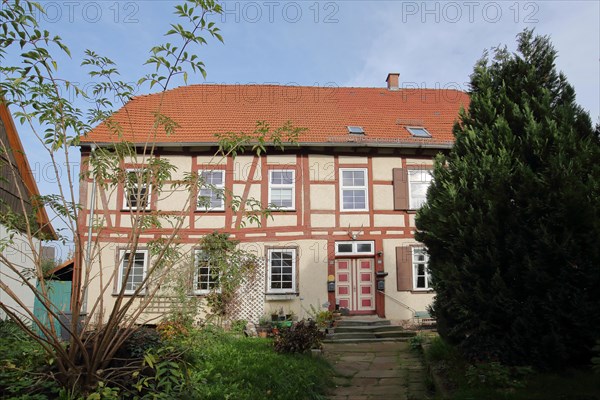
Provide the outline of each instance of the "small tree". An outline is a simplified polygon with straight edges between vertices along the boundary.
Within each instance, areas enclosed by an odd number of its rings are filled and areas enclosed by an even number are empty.
[[[513,364],[535,365],[542,368],[559,368],[573,363],[589,361],[590,351],[600,331],[600,176],[600,143],[589,117],[575,102],[575,93],[563,74],[555,71],[556,52],[547,38],[527,30],[518,35],[518,53],[512,54],[504,48],[495,49],[492,60],[486,54],[476,65],[471,78],[471,103],[468,111],[462,111],[454,130],[455,144],[449,155],[437,157],[427,203],[417,214],[417,239],[427,246],[430,257],[430,269],[436,294],[432,310],[438,320],[440,334],[460,347],[472,359],[491,359]]]
[[[162,96],[156,109],[147,113],[153,123],[146,142],[133,144],[125,140],[135,129],[130,120],[120,121],[112,116],[113,109],[128,102],[135,92],[132,85],[119,80],[117,67],[112,60],[88,50],[82,63],[94,81],[92,98],[58,74],[59,67],[53,52],[71,53],[60,37],[54,36],[40,26],[34,15],[45,12],[34,1],[2,0],[0,13],[0,99],[12,107],[15,116],[43,146],[56,174],[56,193],[46,195],[32,201],[34,208],[48,206],[64,229],[60,239],[74,243],[75,274],[72,301],[72,323],[61,322],[44,280],[44,263],[33,240],[41,231],[26,204],[22,201],[22,211],[3,215],[1,220],[11,234],[0,241],[0,261],[15,274],[35,295],[43,307],[50,323],[46,324],[29,310],[5,282],[0,280],[0,290],[23,307],[17,309],[0,300],[0,308],[30,336],[38,342],[54,362],[53,376],[63,388],[76,394],[90,392],[102,381],[128,380],[131,368],[112,368],[115,355],[137,328],[137,324],[175,267],[191,257],[191,250],[186,250],[179,244],[179,233],[186,215],[196,208],[200,188],[210,186],[196,173],[188,173],[175,182],[172,177],[176,167],[166,160],[155,156],[155,139],[159,132],[177,135],[178,124],[162,112]],[[106,273],[100,256],[103,244],[99,239],[107,228],[100,214],[90,223],[84,215],[75,189],[80,180],[84,185],[93,180],[90,192],[101,191],[108,197],[116,195],[119,186],[134,190],[136,202],[147,202],[149,193],[144,189],[151,185],[153,194],[166,196],[175,191],[185,191],[187,197],[179,210],[171,215],[161,215],[156,211],[142,211],[140,207],[130,207],[131,229],[124,236],[129,254],[134,254],[141,241],[140,236],[145,229],[163,229],[164,235],[145,244],[153,261],[144,278],[129,297],[125,295],[125,284],[115,294],[112,306],[104,304],[104,294],[110,292],[116,272]],[[187,83],[188,72],[207,73],[194,48],[207,43],[205,36],[222,41],[219,29],[210,20],[212,15],[221,13],[222,7],[214,0],[189,0],[175,7],[175,13],[182,23],[173,23],[167,34],[174,41],[153,47],[145,64],[152,66],[154,71],[142,77],[138,83],[165,92],[177,76]],[[267,144],[276,146],[296,139],[301,130],[288,124],[276,129],[260,121],[254,132],[220,135],[216,158],[233,156],[247,149],[259,155],[265,151]],[[79,176],[73,175],[73,149],[92,128],[103,123],[118,140],[111,146],[98,146],[87,159],[86,172]],[[252,223],[270,212],[254,199],[244,199],[231,193],[222,193],[231,207]],[[2,254],[5,250],[25,252],[12,238],[24,234],[28,254],[34,261],[33,271],[25,271]],[[74,88],[78,99],[92,100],[92,107],[86,112],[61,95],[61,87]],[[133,273],[134,257],[125,259],[123,282]],[[87,292],[93,282],[100,287],[100,296],[87,300]],[[59,321],[61,328],[69,333],[70,339],[66,347],[53,321]],[[133,174],[124,167],[125,162],[135,163],[140,168]],[[15,65],[6,65],[7,53],[19,58]],[[8,174],[18,188],[19,175],[12,169]],[[8,143],[0,142],[0,152],[9,153]],[[29,272],[39,281],[39,289],[29,280]],[[60,177],[61,163],[66,164],[66,177]],[[88,236],[88,222],[93,233]]]

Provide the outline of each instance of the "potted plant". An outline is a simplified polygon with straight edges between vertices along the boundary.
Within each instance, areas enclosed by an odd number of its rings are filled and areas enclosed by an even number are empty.
[[[324,331],[332,326],[333,322],[333,315],[331,311],[327,310],[323,310],[316,313],[315,317],[315,321],[318,327],[323,331]]]
[[[264,338],[268,337],[268,336],[271,331],[272,327],[271,320],[265,315],[264,315],[259,318],[259,323],[257,328],[257,332],[258,336]]]
[[[285,319],[287,321],[297,321],[298,319],[297,315],[296,314],[293,310],[289,310],[287,314],[286,312]]]
[[[335,320],[339,320],[341,318],[342,314],[340,310],[334,310],[332,313],[332,318]]]

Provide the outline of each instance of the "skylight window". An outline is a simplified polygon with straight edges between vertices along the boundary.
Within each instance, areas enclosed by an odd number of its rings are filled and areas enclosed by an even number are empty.
[[[431,134],[423,127],[406,127],[406,129],[410,132],[412,136],[422,138],[431,138]]]
[[[360,126],[348,126],[347,128],[349,133],[351,134],[358,135],[364,135],[365,133],[364,129]]]

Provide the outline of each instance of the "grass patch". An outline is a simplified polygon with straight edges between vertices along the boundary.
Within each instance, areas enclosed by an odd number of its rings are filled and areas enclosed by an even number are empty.
[[[236,337],[218,332],[199,332],[184,340],[190,341],[195,349],[197,361],[191,375],[201,399],[232,399],[241,400],[266,399],[298,400],[305,399],[323,399],[326,388],[331,386],[332,376],[331,369],[325,360],[305,354],[278,354],[273,349],[272,342],[268,339]]]
[[[275,351],[271,340],[267,339],[241,337],[215,328],[207,328],[200,330],[191,329],[188,335],[168,340],[159,347],[146,350],[146,357],[153,357],[153,368],[143,367],[144,374],[130,379],[131,388],[105,382],[103,387],[109,391],[118,387],[116,394],[110,397],[93,397],[105,399],[153,399],[160,398],[193,400],[198,399],[261,400],[265,399],[298,400],[324,399],[327,388],[332,386],[332,369],[324,359],[305,354],[280,354]],[[68,396],[50,378],[52,369],[45,354],[39,345],[25,335],[12,322],[0,322],[0,399],[40,400],[55,399],[84,400],[87,396],[76,395]],[[135,388],[136,384],[144,386],[145,390],[140,392]]]
[[[497,363],[485,363],[472,365],[465,361],[454,347],[446,343],[440,337],[434,337],[425,347],[425,359],[437,376],[441,378],[445,391],[450,394],[444,399],[459,400],[600,400],[600,374],[595,373],[590,369],[573,369],[557,374],[535,372],[527,367],[507,367]]]

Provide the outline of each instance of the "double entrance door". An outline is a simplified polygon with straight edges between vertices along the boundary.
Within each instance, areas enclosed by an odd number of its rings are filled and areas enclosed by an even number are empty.
[[[336,259],[335,264],[336,294],[336,299],[339,303],[340,308],[346,308],[355,313],[369,313],[375,311],[375,290],[374,267],[374,258],[349,258],[347,259]]]

